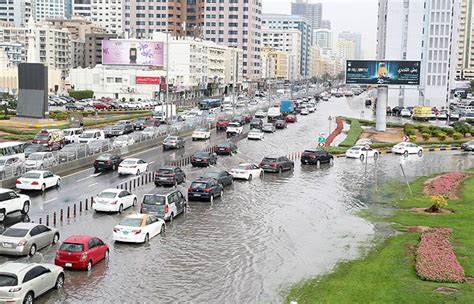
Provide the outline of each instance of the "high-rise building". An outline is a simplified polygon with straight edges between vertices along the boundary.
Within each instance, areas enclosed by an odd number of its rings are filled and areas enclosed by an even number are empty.
[[[92,17],[92,0],[70,0],[72,1],[71,6],[72,15],[78,16],[82,16],[88,18]]]
[[[31,0],[6,0],[4,1],[0,1],[0,21],[12,22],[15,27],[25,26],[32,13],[32,7]]]
[[[307,0],[295,0],[295,2],[292,2],[291,9],[291,15],[297,15],[302,16],[307,18],[310,25],[313,29],[321,28],[322,16],[322,12],[323,8],[321,3],[311,3]]]
[[[331,21],[329,20],[321,20],[321,27],[319,28],[324,29],[332,30],[331,29]]]
[[[0,44],[0,48],[6,56],[6,60],[1,66],[0,64],[0,69],[3,68],[8,68],[16,66],[20,63],[22,62],[23,45],[19,43],[11,42],[1,42]]]
[[[338,56],[345,60],[351,60],[356,59],[356,46],[354,42],[355,41],[350,40],[338,39],[336,47]]]
[[[338,40],[354,41],[355,51],[355,57],[351,59],[363,59],[362,49],[361,40],[361,35],[360,33],[356,33],[345,31],[342,32],[338,34]]]
[[[456,73],[456,79],[474,79],[474,55],[471,51],[474,47],[474,0],[461,0],[459,24],[458,39],[458,51]]]
[[[324,50],[331,49],[332,49],[333,45],[332,38],[332,31],[327,29],[316,29],[314,30],[313,31],[313,45],[315,45]]]
[[[262,16],[262,26],[269,29],[284,30],[292,29],[296,29],[300,31],[301,35],[300,66],[300,72],[301,76],[305,77],[309,76],[309,70],[310,48],[312,44],[312,29],[306,18],[300,16],[292,15],[266,14]]]
[[[126,6],[122,0],[72,0],[71,11],[73,16],[82,16],[106,29],[108,33],[122,35],[123,33],[123,26],[122,21],[125,17],[124,12],[128,6],[128,1]],[[146,2],[140,1],[140,2],[144,6]],[[128,27],[133,27],[136,25],[132,25]]]
[[[245,77],[249,79],[257,79],[261,78],[261,60],[260,56],[261,40],[261,16],[262,4],[261,0],[234,0],[230,1],[206,1],[205,6],[205,12],[203,20],[202,36],[208,40],[231,47],[235,47],[243,49],[244,53],[243,72]]]
[[[440,107],[445,106],[448,98],[450,90],[453,86],[458,47],[457,46],[457,22],[459,18],[459,0],[404,1],[394,0],[379,0],[377,43],[377,58],[391,60],[421,60],[420,94],[415,88],[406,89],[402,87],[398,90],[389,90],[389,104],[406,106],[410,105],[423,104]]]
[[[32,11],[33,10],[35,21],[38,22],[42,21],[46,19],[55,18],[65,18],[65,0],[32,0],[33,7]]]
[[[107,39],[112,39],[117,38],[117,34],[97,33],[86,33],[85,38],[84,55],[84,59],[82,67],[94,67],[98,64],[102,64],[102,40]]]
[[[64,11],[64,17],[68,19],[71,18],[72,14],[72,1],[74,0],[64,0],[64,6],[65,4]]]

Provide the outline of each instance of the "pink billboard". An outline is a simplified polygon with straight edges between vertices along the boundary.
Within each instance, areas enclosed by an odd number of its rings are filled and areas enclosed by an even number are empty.
[[[159,66],[163,66],[163,42],[158,42],[134,40],[102,40],[102,64],[119,65],[138,65]]]

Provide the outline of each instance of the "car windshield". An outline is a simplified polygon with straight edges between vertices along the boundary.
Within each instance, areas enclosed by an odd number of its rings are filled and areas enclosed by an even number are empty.
[[[103,154],[105,155],[100,155],[97,159],[97,160],[102,161],[106,160],[110,160],[110,159],[112,155],[110,154]]]
[[[113,126],[113,129],[116,130],[120,130],[124,129],[124,126],[122,125],[116,125],[118,126]]]
[[[267,123],[263,126],[266,127],[271,127],[274,125],[270,123]]]
[[[43,159],[43,155],[39,154],[31,154],[28,158],[28,160],[41,160]]]
[[[49,136],[48,135],[40,134],[42,135],[37,135],[35,136],[35,140],[44,141],[48,140],[49,138]]]
[[[201,157],[201,158],[205,157],[209,157],[209,153],[207,152],[198,152],[193,155],[196,157]]]
[[[121,163],[127,165],[132,165],[136,164],[137,161],[135,160],[125,160]]]
[[[261,133],[261,131],[259,130],[253,130],[249,131],[249,133]]]
[[[361,147],[352,147],[350,150],[356,151],[361,150]]]
[[[201,132],[207,132],[208,130],[204,128],[199,128],[197,129],[196,130],[196,131]]]
[[[220,146],[218,147],[226,147],[224,148],[230,147],[230,143],[223,143],[218,145]]]
[[[158,172],[160,174],[171,174],[175,172],[171,169],[159,169]]]
[[[193,182],[191,186],[191,189],[197,190],[200,189],[198,190],[206,189],[207,187],[207,183],[205,182]]]
[[[84,138],[93,138],[93,137],[95,133],[96,132],[86,132],[82,134],[81,137]]]
[[[27,172],[29,173],[25,173],[22,177],[22,178],[33,179],[38,179],[42,176],[41,175],[40,173]]]
[[[244,164],[240,164],[237,168],[237,169],[242,170],[247,170],[249,166],[250,165]]]
[[[219,172],[207,172],[203,174],[203,177],[208,178],[215,178],[215,179],[219,178]]]
[[[168,137],[164,140],[167,141],[176,141],[177,139],[177,137]]]
[[[270,163],[275,162],[278,160],[275,158],[264,158],[262,161],[262,162],[266,163]]]
[[[63,242],[59,249],[59,250],[69,252],[83,252],[84,250],[84,246],[83,244],[71,243]]]
[[[165,205],[165,196],[161,195],[145,195],[143,199],[143,204],[150,205]]]
[[[142,218],[125,218],[120,224],[121,226],[136,227],[140,227],[142,223]]]
[[[2,233],[3,236],[12,237],[25,237],[29,230],[27,229],[9,228]]]
[[[109,199],[115,198],[117,194],[116,192],[109,192],[106,191],[102,192],[98,194],[98,198],[102,198]]]

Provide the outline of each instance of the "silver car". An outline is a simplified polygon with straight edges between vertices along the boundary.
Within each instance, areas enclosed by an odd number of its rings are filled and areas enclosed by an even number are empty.
[[[57,162],[55,156],[50,152],[37,152],[29,155],[28,159],[25,162],[25,166],[26,170],[37,170],[37,169],[41,170],[54,166]]]
[[[11,255],[28,255],[32,256],[40,249],[48,246],[52,244],[56,244],[59,240],[59,232],[54,228],[39,224],[33,223],[18,223],[6,229],[0,236],[0,254]]]
[[[0,157],[0,179],[10,178],[11,177],[20,175],[23,171],[24,167],[24,160],[18,156],[12,155],[13,156],[8,156]]]
[[[64,275],[63,268],[52,264],[25,263],[7,262],[0,266],[0,302],[5,303],[33,303],[34,299],[40,296],[53,288],[60,289],[64,286]]]

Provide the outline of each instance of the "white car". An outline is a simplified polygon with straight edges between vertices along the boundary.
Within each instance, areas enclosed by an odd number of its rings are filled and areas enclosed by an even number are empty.
[[[17,179],[16,184],[16,188],[22,190],[39,190],[44,191],[49,188],[54,187],[59,187],[61,182],[61,177],[52,173],[51,171],[36,170],[32,170],[24,174],[19,178]]]
[[[267,117],[267,113],[263,111],[257,111],[254,116],[256,118],[260,118],[262,119]]]
[[[251,129],[248,134],[247,137],[247,139],[252,140],[262,140],[264,137],[264,132],[262,130],[258,129]]]
[[[256,164],[244,163],[238,166],[238,167],[231,170],[230,173],[232,175],[233,179],[244,179],[249,181],[253,179],[255,177],[259,177],[263,175],[263,169],[259,168]]]
[[[14,191],[10,189],[6,189],[0,188],[0,222],[3,222],[8,214],[10,214],[19,211],[23,214],[28,214],[30,207],[30,199],[28,195],[19,194]]]
[[[92,141],[105,139],[105,135],[103,130],[93,129],[89,130],[85,130],[79,137],[78,142],[81,143],[88,143]]]
[[[369,146],[355,146],[346,151],[345,156],[348,158],[358,158],[363,161],[366,157],[369,158],[373,158],[377,159],[378,158],[380,154],[378,150],[373,149]]]
[[[205,128],[197,128],[192,134],[192,141],[200,139],[205,140],[210,139],[211,135],[211,133],[209,129]]]
[[[93,207],[94,211],[105,212],[115,212],[122,213],[123,210],[136,205],[137,203],[137,196],[125,190],[119,189],[111,188],[103,191],[97,195],[94,201]]]
[[[24,164],[26,170],[42,169],[51,167],[57,164],[57,161],[53,153],[49,152],[36,152],[29,155]]]
[[[132,145],[136,142],[135,141],[133,137],[128,135],[122,135],[120,136],[119,136],[114,140],[113,145],[114,148],[121,148]]]
[[[149,240],[159,234],[164,235],[165,231],[165,224],[164,220],[155,215],[139,214],[134,214],[128,216],[120,222],[120,224],[116,225],[113,230],[113,240],[119,242],[142,243],[148,243]]]
[[[242,126],[237,122],[232,122],[230,123],[229,123],[226,129],[226,133],[229,134],[235,134],[240,135],[243,131],[243,126]]]
[[[147,172],[148,170],[148,163],[141,159],[133,158],[129,158],[124,160],[120,163],[120,164],[118,168],[118,174],[121,175],[125,175],[129,174],[138,175],[143,172]]]
[[[64,285],[64,273],[62,267],[51,264],[26,263],[12,262],[6,262],[0,266],[0,271],[2,280],[2,284],[0,286],[0,301],[3,303],[33,303],[34,299],[52,289],[61,289]]]
[[[309,113],[314,113],[316,109],[317,108],[313,105],[309,105],[308,104],[307,109]]]
[[[412,115],[409,109],[402,109],[400,112],[400,116],[403,117],[411,117]]]
[[[402,142],[392,147],[391,152],[397,154],[402,154],[406,155],[411,154],[415,154],[422,155],[423,151],[423,148],[413,143],[407,142]]]
[[[73,143],[78,142],[79,138],[79,136],[83,133],[83,129],[81,128],[68,128],[70,129],[65,129],[63,130],[65,137],[66,144],[67,143]]]
[[[302,108],[300,114],[303,115],[308,115],[309,114],[309,110],[307,108],[303,108],[303,110]]]

